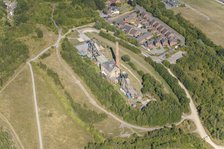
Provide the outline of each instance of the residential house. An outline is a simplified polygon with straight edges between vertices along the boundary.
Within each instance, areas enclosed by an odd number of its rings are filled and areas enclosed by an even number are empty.
[[[125,18],[124,19],[125,22],[131,24],[135,24],[137,20],[137,14],[136,13],[132,13]]]
[[[121,28],[127,35],[129,33],[132,28],[132,26],[127,24],[125,25]]]
[[[159,37],[157,40],[156,38],[153,42],[154,46],[157,48],[159,48],[161,45]]]
[[[170,46],[175,46],[178,42],[177,43],[177,39],[173,38],[170,38],[169,40],[168,38],[168,42]]]
[[[151,39],[153,36],[150,32],[146,32],[146,33],[138,37],[137,40],[140,44],[144,44],[147,40]]]
[[[165,28],[160,32],[164,35],[165,35],[168,30]]]
[[[130,35],[134,37],[138,37],[141,33],[140,31],[132,28],[129,33],[129,35]]]
[[[158,27],[157,29],[160,33],[164,28],[164,25],[163,27],[162,25]]]
[[[162,38],[160,41],[162,46],[169,46],[168,39],[166,38]]]

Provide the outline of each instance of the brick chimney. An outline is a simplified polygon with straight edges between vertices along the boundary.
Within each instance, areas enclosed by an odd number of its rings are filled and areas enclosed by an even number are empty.
[[[116,43],[116,65],[119,69],[120,68],[120,64],[119,59],[120,59],[119,52],[119,45],[117,41]]]

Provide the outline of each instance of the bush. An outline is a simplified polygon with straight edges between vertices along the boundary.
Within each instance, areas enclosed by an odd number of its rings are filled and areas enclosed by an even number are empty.
[[[128,55],[124,55],[120,58],[125,62],[129,62],[130,60],[130,56]]]
[[[37,35],[38,38],[43,38],[43,31],[41,29],[37,28],[35,31]]]

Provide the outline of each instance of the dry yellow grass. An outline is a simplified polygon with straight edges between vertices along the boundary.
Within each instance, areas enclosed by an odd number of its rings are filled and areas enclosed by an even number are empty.
[[[61,97],[57,96],[61,93],[63,97],[63,95],[62,91],[58,90],[54,83],[46,74],[35,69],[34,73],[35,73],[36,86],[37,92],[38,103],[40,111],[40,117],[43,139],[44,147],[48,149],[61,149],[61,148],[65,149],[78,148],[76,149],[83,148],[89,141],[93,141],[91,135],[68,115],[66,110],[61,102]]]
[[[26,67],[17,77],[0,95],[0,111],[8,120],[14,128],[19,137],[22,142],[24,147],[30,149],[36,149],[38,146],[37,131],[36,124],[36,120],[34,111],[34,107],[32,89],[32,84],[30,74],[28,67]]]
[[[212,40],[217,44],[220,45],[224,46],[224,28],[223,30],[224,22],[224,5],[222,5],[214,0],[183,0],[181,1],[189,5],[193,8],[185,7],[176,8],[173,10],[177,13],[179,13],[180,12],[184,18],[188,20],[193,24],[200,29]]]

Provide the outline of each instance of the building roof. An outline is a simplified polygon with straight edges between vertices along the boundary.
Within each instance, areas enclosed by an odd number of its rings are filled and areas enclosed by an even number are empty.
[[[116,64],[115,63],[113,60],[109,60],[111,61],[107,61],[101,64],[101,67],[104,67],[108,72],[112,72],[115,67]]]
[[[165,28],[160,32],[163,34],[165,34],[168,30]]]
[[[96,57],[97,61],[101,64],[106,62],[107,61],[108,61],[106,57],[102,54],[101,55]]]
[[[127,33],[129,33],[132,28],[132,26],[131,25],[127,25],[127,24],[123,26],[122,30],[126,32]]]
[[[139,31],[135,29],[131,29],[130,33],[128,33],[134,36],[135,36],[141,33]]]
[[[161,31],[164,27],[161,25],[162,26],[158,27],[158,30]]]
[[[156,27],[160,24],[157,22],[152,26]]]
[[[149,40],[147,39],[152,37],[152,34],[149,32],[148,32],[144,34],[143,35],[138,37],[137,40],[139,42],[141,42],[145,40]]]
[[[150,21],[149,24],[151,24],[151,25],[156,22],[154,19]]]
[[[129,21],[137,18],[137,14],[136,13],[132,13],[126,17],[125,20]]]

